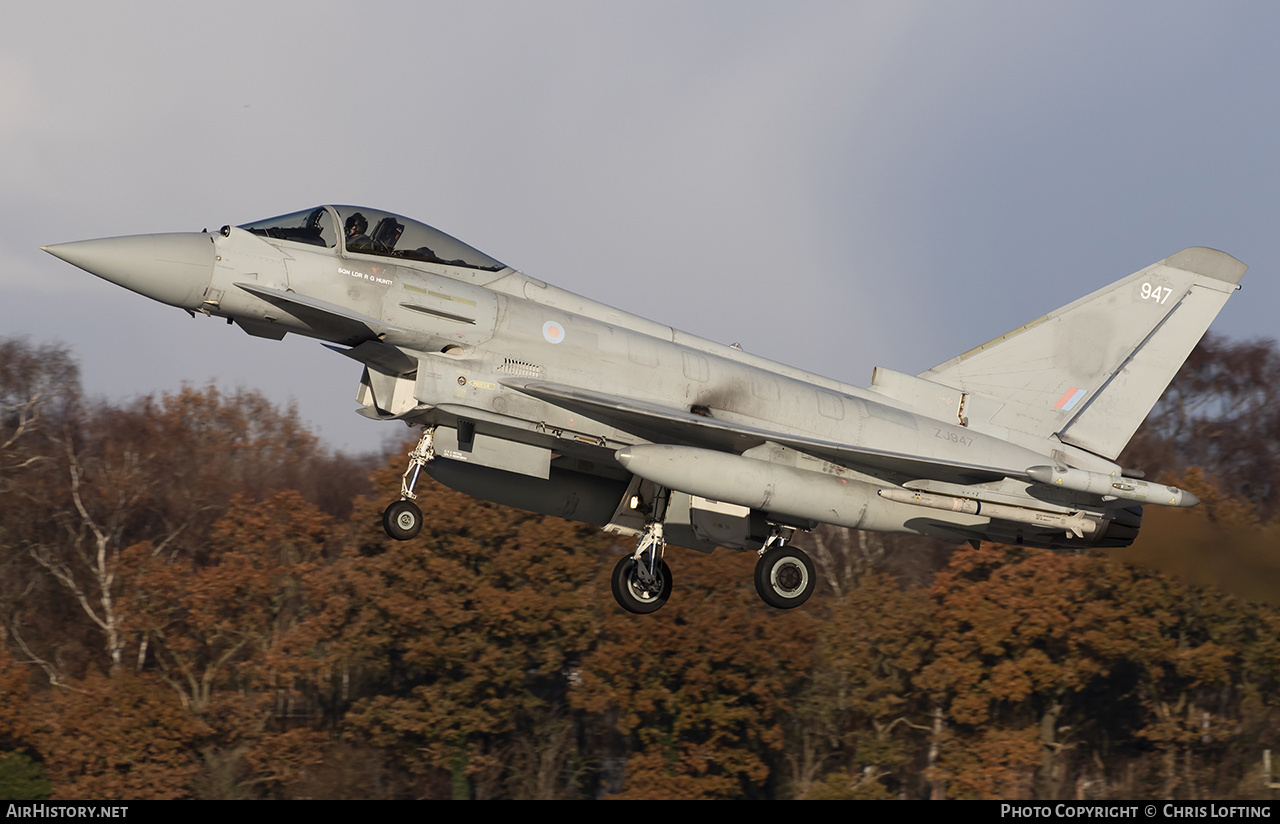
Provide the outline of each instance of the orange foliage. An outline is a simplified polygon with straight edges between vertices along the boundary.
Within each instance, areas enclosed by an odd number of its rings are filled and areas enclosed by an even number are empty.
[[[1093,557],[993,546],[956,551],[930,590],[908,590],[875,573],[843,577],[840,598],[822,590],[803,610],[781,612],[763,606],[752,587],[753,554],[667,552],[676,585],[670,602],[654,616],[624,614],[613,602],[608,577],[622,550],[593,528],[499,507],[423,482],[419,487],[427,527],[415,542],[393,542],[381,531],[379,511],[399,488],[400,456],[375,473],[376,499],[317,508],[328,460],[310,432],[253,393],[225,394],[210,388],[95,409],[58,430],[29,428],[5,455],[5,489],[22,491],[0,513],[0,609],[6,636],[0,651],[0,744],[42,761],[60,798],[161,798],[365,794],[545,798],[612,793],[621,798],[916,797],[1048,798],[1069,795],[1077,778],[1107,794],[1196,798],[1231,792],[1280,730],[1280,612],[1223,592],[1223,588],[1261,601],[1278,590],[1280,529],[1191,470],[1179,483],[1204,501],[1189,512],[1151,508],[1136,547]],[[101,529],[102,561],[86,565],[78,554]],[[1117,561],[1161,562],[1182,580]],[[3,423],[11,432],[29,418],[20,402]]]
[[[54,691],[26,710],[32,715],[30,739],[41,753],[55,789],[55,800],[100,799],[169,799],[190,797],[190,784],[202,769],[196,753],[210,731],[202,721],[185,710],[171,690],[152,677],[122,673],[110,678],[91,672],[82,680],[70,683],[68,688]]]
[[[609,603],[607,576],[618,556],[612,557],[595,584],[604,613],[600,639],[583,663],[580,682],[570,695],[574,706],[613,720],[614,729],[630,743],[623,798],[715,798],[759,795],[770,778],[770,753],[780,752],[785,742],[784,722],[797,687],[814,661],[817,625],[813,616],[803,611],[776,611],[761,603],[751,583],[755,555],[717,552],[710,557],[676,549],[667,552],[677,588],[661,611],[644,617],[624,613]]]
[[[499,742],[532,724],[534,716],[562,695],[572,671],[592,642],[598,617],[596,594],[583,583],[592,580],[606,541],[592,528],[512,510],[471,498],[426,481],[419,484],[419,497],[428,525],[418,540],[402,543],[387,539],[378,522],[379,503],[367,501],[357,505],[352,550],[342,561],[343,577],[333,593],[338,599],[333,608],[346,612],[337,640],[338,653],[368,692],[346,716],[350,730],[393,753],[413,770],[460,770],[473,777],[493,772],[506,756],[496,750]],[[390,466],[379,475],[383,486],[398,486],[398,471]]]

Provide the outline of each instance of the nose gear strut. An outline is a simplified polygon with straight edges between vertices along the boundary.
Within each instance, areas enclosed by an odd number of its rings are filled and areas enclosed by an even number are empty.
[[[413,501],[417,499],[414,490],[422,468],[435,457],[434,444],[435,426],[424,428],[424,432],[414,449],[408,455],[410,460],[409,465],[402,477],[401,498],[387,507],[383,514],[383,526],[388,535],[397,540],[405,541],[416,537],[423,525],[423,516],[419,507]]]

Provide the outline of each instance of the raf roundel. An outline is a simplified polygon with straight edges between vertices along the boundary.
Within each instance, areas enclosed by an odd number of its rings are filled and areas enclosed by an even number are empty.
[[[552,344],[559,344],[564,340],[565,334],[563,326],[555,321],[547,321],[542,328],[542,333],[545,340]]]

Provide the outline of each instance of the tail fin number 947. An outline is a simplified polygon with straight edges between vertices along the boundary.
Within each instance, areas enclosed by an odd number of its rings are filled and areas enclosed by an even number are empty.
[[[1172,293],[1172,288],[1153,285],[1149,283],[1143,282],[1140,292],[1143,300],[1153,300],[1160,304],[1164,304]]]

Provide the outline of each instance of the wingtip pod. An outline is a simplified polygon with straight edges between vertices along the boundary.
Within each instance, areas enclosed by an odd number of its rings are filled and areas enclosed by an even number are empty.
[[[1165,259],[1162,264],[1166,266],[1221,281],[1233,285],[1238,284],[1242,277],[1249,267],[1234,257],[1224,252],[1206,247],[1189,247]]]

